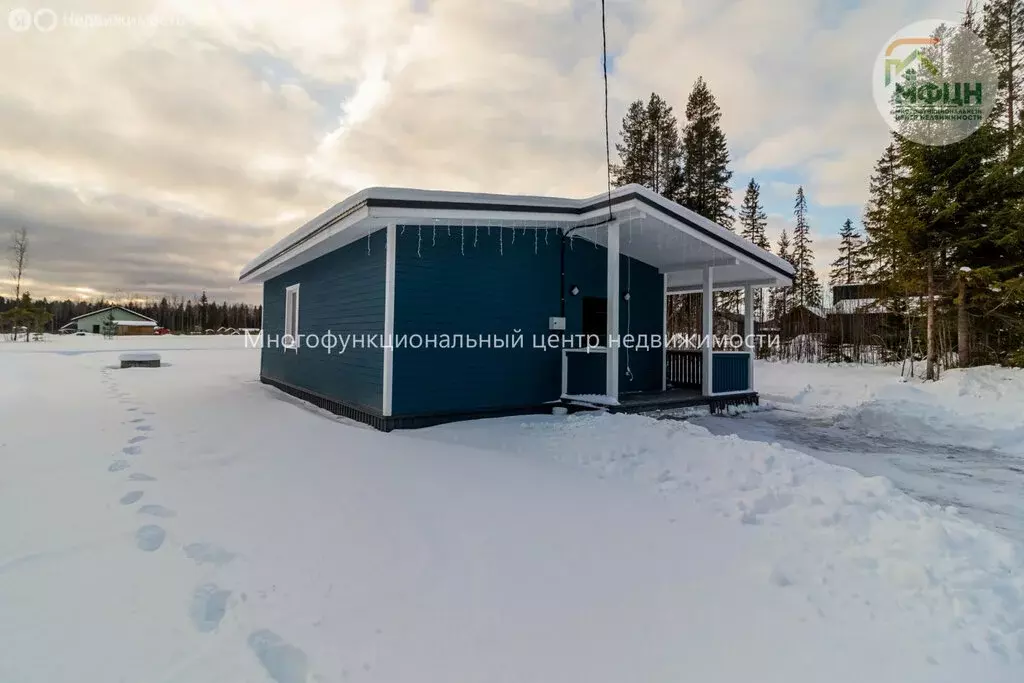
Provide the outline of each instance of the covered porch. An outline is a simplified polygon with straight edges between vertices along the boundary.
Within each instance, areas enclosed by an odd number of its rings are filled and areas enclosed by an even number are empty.
[[[791,285],[793,268],[787,262],[737,236],[726,229],[653,193],[642,193],[623,201],[612,200],[614,211],[605,210],[604,222],[574,229],[584,239],[606,248],[607,319],[601,346],[562,349],[562,401],[571,405],[603,406],[616,413],[708,405],[713,408],[735,403],[757,403],[753,364],[755,337],[753,312],[755,295],[759,288]],[[622,255],[656,267],[661,277],[662,335],[656,344],[648,339],[648,347],[657,346],[661,352],[661,386],[635,391],[623,385],[623,365],[629,375],[630,339],[631,288],[622,267]],[[713,333],[715,291],[741,290],[744,319],[742,334],[726,346]],[[668,303],[672,294],[701,294],[701,331],[685,338],[671,337],[668,325]]]

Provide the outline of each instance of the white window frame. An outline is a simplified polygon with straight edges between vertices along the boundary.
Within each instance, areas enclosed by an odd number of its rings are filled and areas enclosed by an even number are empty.
[[[290,349],[298,349],[299,333],[300,291],[300,284],[297,283],[285,288],[284,333],[282,340],[282,347]],[[294,328],[289,324],[294,319]]]

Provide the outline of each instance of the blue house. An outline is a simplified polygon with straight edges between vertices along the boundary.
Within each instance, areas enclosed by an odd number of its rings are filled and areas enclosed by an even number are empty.
[[[712,330],[712,292],[718,289],[744,289],[746,309],[751,311],[754,288],[792,284],[792,265],[643,186],[629,185],[587,200],[381,188],[363,190],[320,215],[245,265],[239,280],[263,283],[263,340],[260,381],[335,412],[386,430],[492,415],[548,411],[556,404],[604,406],[611,410],[642,410],[687,405],[754,401],[751,317],[746,318],[747,346],[726,353],[705,345],[693,351],[666,348],[666,300],[672,293],[703,292],[703,330]]]

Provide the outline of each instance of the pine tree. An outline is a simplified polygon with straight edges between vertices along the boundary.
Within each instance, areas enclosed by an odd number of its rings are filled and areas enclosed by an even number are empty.
[[[657,93],[652,93],[646,105],[641,99],[631,103],[623,120],[620,135],[623,140],[615,145],[620,157],[620,164],[613,167],[613,183],[618,186],[634,183],[645,186],[662,195],[671,198],[676,192],[680,181],[681,144],[679,138],[678,122],[671,107]]]
[[[741,228],[741,235],[753,244],[766,250],[770,250],[770,243],[766,236],[767,217],[760,199],[760,187],[752,177],[748,184],[739,213],[739,221]],[[765,298],[763,289],[758,288],[754,297],[754,310],[755,320],[763,321],[765,313]]]
[[[796,270],[793,289],[793,304],[809,307],[821,307],[821,288],[816,274],[814,270],[814,259],[810,234],[810,227],[807,221],[807,203],[803,188],[801,185],[797,190],[794,208],[794,215],[796,222],[794,232],[792,262]]]
[[[731,203],[732,191],[729,184],[733,173],[728,170],[729,154],[725,135],[720,126],[721,111],[714,97],[703,78],[698,78],[689,96],[686,109],[686,123],[683,130],[682,153],[682,173],[681,184],[676,199],[679,203],[707,218],[726,227],[731,227],[733,219]]]
[[[778,287],[773,290],[772,297],[772,317],[776,320],[780,319],[792,309],[791,293],[792,287]],[[792,264],[792,257],[790,253],[790,241],[785,227],[780,236],[777,246],[777,253],[780,258]]]
[[[840,231],[839,257],[831,263],[832,269],[830,273],[830,281],[834,284],[851,284],[862,281],[865,269],[864,244],[862,236],[854,228],[851,220],[847,218]]]

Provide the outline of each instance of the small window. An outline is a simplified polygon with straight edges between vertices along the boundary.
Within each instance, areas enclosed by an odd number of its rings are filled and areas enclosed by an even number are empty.
[[[298,348],[299,320],[299,283],[286,288],[285,293],[285,317],[283,345],[288,348]]]
[[[596,335],[602,347],[607,344],[607,299],[602,297],[583,297],[582,302],[582,333],[588,338],[592,335]]]

